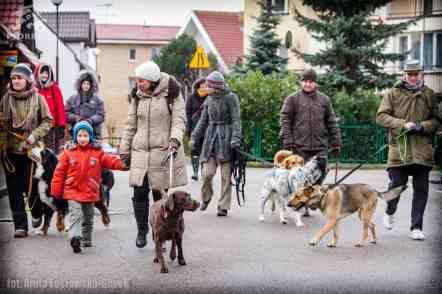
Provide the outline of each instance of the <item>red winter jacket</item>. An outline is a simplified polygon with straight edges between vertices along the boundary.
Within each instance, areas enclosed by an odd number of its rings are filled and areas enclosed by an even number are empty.
[[[89,144],[83,148],[76,144],[67,147],[62,153],[58,164],[55,170],[51,185],[51,194],[55,197],[59,199],[62,195],[64,199],[71,200],[75,200],[81,202],[94,202],[98,201],[100,196],[101,176],[101,172],[103,168],[117,170],[124,170],[124,165],[119,157],[106,154],[99,145],[93,144]]]
[[[66,117],[64,107],[64,103],[62,94],[58,85],[53,78],[53,73],[52,69],[50,65],[45,63],[40,63],[36,68],[34,73],[37,86],[41,95],[44,96],[48,106],[51,114],[53,118],[53,126],[59,126],[66,127]],[[49,78],[46,84],[41,83],[40,75],[44,66],[47,66],[49,69]]]

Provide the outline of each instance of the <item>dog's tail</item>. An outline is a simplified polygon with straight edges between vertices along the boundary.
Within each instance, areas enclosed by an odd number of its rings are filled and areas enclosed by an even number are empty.
[[[386,201],[389,201],[394,199],[400,196],[402,192],[406,190],[407,189],[407,185],[403,185],[392,188],[384,192],[380,192],[379,191],[378,196]]]
[[[284,159],[293,154],[294,153],[288,150],[279,150],[274,156],[274,165],[278,167],[281,167],[281,163],[282,163]]]

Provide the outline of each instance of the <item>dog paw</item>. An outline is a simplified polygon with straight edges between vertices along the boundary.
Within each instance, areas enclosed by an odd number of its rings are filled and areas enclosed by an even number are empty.
[[[173,262],[176,258],[176,254],[170,254],[169,257]]]
[[[184,258],[180,258],[182,259],[178,259],[178,261],[179,265],[183,266],[186,265],[186,262]]]
[[[157,257],[156,256],[153,260],[153,263],[159,263],[159,261]]]
[[[358,247],[364,247],[364,244],[360,242],[357,243],[353,246]]]
[[[280,223],[285,225],[286,224],[288,223],[286,219],[282,219],[281,221],[280,219]]]
[[[312,240],[310,240],[308,244],[311,246],[316,246],[317,245],[317,241],[314,239]]]
[[[377,242],[377,240],[371,240],[370,243],[372,244],[376,244]]]
[[[163,273],[168,273],[169,271],[167,267],[162,267],[164,268],[161,268],[160,272]]]
[[[260,215],[259,217],[259,221],[262,222],[264,222],[265,218],[264,215]]]
[[[336,244],[332,243],[330,243],[326,245],[328,246],[326,247],[332,248],[336,248]]]

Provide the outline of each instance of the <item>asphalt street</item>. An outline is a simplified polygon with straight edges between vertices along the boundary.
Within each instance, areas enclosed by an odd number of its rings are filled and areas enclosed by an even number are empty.
[[[267,221],[259,223],[259,193],[267,169],[249,168],[247,172],[246,207],[238,207],[236,199],[232,199],[232,208],[227,218],[216,217],[216,202],[219,196],[219,174],[215,182],[215,196],[207,211],[185,212],[186,229],[183,245],[187,266],[182,266],[168,260],[170,274],[160,274],[158,264],[153,264],[153,244],[150,239],[146,248],[140,249],[135,247],[136,227],[130,200],[131,191],[128,187],[128,173],[116,171],[116,185],[111,192],[111,227],[105,229],[97,213],[92,248],[88,248],[79,254],[73,254],[67,234],[57,232],[53,223],[47,236],[41,236],[32,231],[27,239],[13,239],[13,225],[9,222],[0,222],[1,278],[1,293],[218,293],[441,293],[440,271],[442,267],[440,246],[442,221],[441,206],[442,195],[432,186],[425,216],[424,231],[427,237],[426,241],[413,241],[408,237],[410,218],[412,188],[408,189],[402,196],[396,216],[395,228],[389,232],[381,225],[385,203],[380,200],[374,218],[378,231],[378,243],[361,248],[353,247],[361,235],[361,225],[356,215],[349,216],[340,224],[340,239],[337,248],[327,248],[325,239],[316,247],[310,247],[307,243],[326,221],[317,210],[304,219],[305,227],[297,228],[292,220],[286,225],[280,224],[278,216],[267,210]],[[348,178],[345,183],[359,182],[371,184],[379,190],[385,190],[388,180],[385,170],[360,170]],[[0,199],[0,220],[10,219],[7,196]],[[199,201],[200,182],[191,182],[183,189],[188,191]],[[326,182],[332,181],[334,175],[330,174]]]

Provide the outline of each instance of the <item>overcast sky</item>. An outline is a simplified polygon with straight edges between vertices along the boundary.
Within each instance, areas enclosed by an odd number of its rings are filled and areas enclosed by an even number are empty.
[[[174,25],[179,26],[183,25],[187,15],[189,14],[190,10],[208,10],[231,11],[242,11],[244,7],[244,0],[64,0],[60,7],[60,11],[90,11],[92,18],[96,19],[99,23],[141,24],[158,25]],[[50,0],[34,0],[34,6],[37,11],[55,11],[55,7]]]

